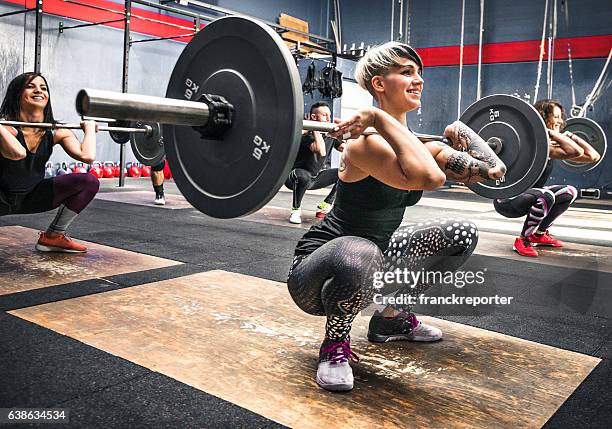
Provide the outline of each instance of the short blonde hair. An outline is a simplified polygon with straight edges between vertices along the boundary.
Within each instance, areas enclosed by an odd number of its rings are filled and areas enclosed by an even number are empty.
[[[400,60],[404,57],[415,62],[420,67],[418,71],[421,75],[423,68],[422,60],[416,51],[408,45],[400,42],[388,42],[382,45],[374,47],[367,51],[357,64],[355,71],[355,77],[359,85],[366,90],[372,95],[375,96],[371,81],[373,77],[378,75],[383,76],[387,74],[390,68],[400,66]]]

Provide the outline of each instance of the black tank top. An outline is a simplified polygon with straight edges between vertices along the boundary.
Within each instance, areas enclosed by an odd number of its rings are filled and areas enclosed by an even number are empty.
[[[10,160],[0,155],[0,189],[6,193],[17,194],[28,193],[38,185],[44,178],[45,165],[52,153],[53,149],[53,138],[54,132],[51,130],[46,130],[37,148],[35,153],[30,152],[27,147],[24,136],[21,129],[17,129],[18,132],[16,138],[26,148],[26,158],[19,160]]]
[[[547,164],[541,176],[540,177],[532,187],[533,188],[542,188],[546,183],[549,178],[553,168],[553,161],[552,159],[548,159]]]
[[[391,236],[401,223],[405,211],[405,207],[415,205],[420,199],[423,191],[411,191],[399,190],[383,183],[370,176],[358,182],[348,183],[338,180],[336,199],[332,210],[319,224],[315,225],[299,240],[295,250],[295,256],[309,254],[327,242],[342,236],[356,236],[368,239],[373,242],[383,251],[387,248]]]

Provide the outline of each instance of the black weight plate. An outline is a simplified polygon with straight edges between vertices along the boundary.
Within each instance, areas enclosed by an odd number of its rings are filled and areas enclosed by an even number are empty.
[[[118,131],[108,131],[111,138],[115,143],[122,144],[128,143],[130,140],[130,133]],[[113,127],[121,127],[125,128],[130,126],[128,121],[123,120],[119,120],[112,124]]]
[[[577,135],[591,145],[600,155],[600,160],[595,163],[579,163],[564,159],[561,165],[564,169],[575,172],[586,172],[596,167],[604,159],[607,148],[607,138],[601,126],[594,121],[584,117],[575,117],[567,120],[564,131],[569,131]]]
[[[131,133],[130,141],[133,154],[143,165],[153,166],[162,162],[165,158],[164,138],[163,138],[160,124],[154,122],[150,123],[142,121],[132,122],[131,127],[139,128],[150,127],[151,131],[150,133]]]
[[[498,94],[485,97],[470,105],[461,116],[461,121],[474,130],[486,141],[492,137],[496,137],[502,139],[502,147],[499,157],[507,165],[507,174],[500,180],[468,184],[469,188],[475,193],[488,198],[507,198],[515,196],[529,189],[538,179],[544,171],[548,158],[548,134],[541,116],[531,105],[518,98],[508,95]]]
[[[221,140],[203,139],[192,127],[164,125],[163,131],[167,156],[177,187],[193,206],[207,215],[219,218],[231,218],[249,214],[264,206],[278,191],[286,179],[297,154],[303,118],[303,100],[299,75],[292,56],[280,37],[266,25],[245,17],[229,16],[214,21],[197,34],[182,52],[172,72],[166,97],[195,101],[204,93],[222,95],[234,106],[233,124]]]

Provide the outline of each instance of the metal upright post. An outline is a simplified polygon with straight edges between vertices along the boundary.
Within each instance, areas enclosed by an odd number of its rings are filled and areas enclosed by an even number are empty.
[[[122,88],[122,92],[125,93],[128,91],[129,55],[130,45],[130,28],[131,6],[131,0],[125,0],[124,5],[124,33],[123,56],[123,67]],[[126,153],[125,143],[120,146],[120,164],[119,187],[123,187],[125,183],[124,171],[126,163]]]
[[[404,43],[409,44],[410,44],[410,22],[411,4],[411,0],[407,0],[406,9],[405,20],[405,30]]]
[[[399,5],[399,17],[398,21],[399,25],[398,35],[396,40],[400,42],[402,41],[403,33],[403,12],[404,0],[398,0]]]
[[[554,58],[554,46],[556,37],[557,27],[557,1],[553,0],[553,11],[551,17],[551,21],[549,41],[548,72],[548,89],[547,96],[549,100],[553,98]]]
[[[391,3],[391,15],[390,34],[390,39],[388,40],[393,41],[394,39],[394,16],[395,4],[395,0],[392,0]]]
[[[481,78],[482,66],[482,55],[483,37],[484,27],[483,29],[484,21],[484,0],[480,0],[480,14],[479,37],[478,59],[477,74],[477,91],[476,100],[480,100],[481,96],[482,82]]]
[[[43,0],[36,0],[35,30],[35,49],[34,70],[36,73],[40,73],[41,65],[42,33],[43,4]]]
[[[464,48],[464,38],[465,16],[465,0],[462,0],[461,5],[461,32],[460,43],[459,66],[459,72],[458,93],[458,97],[457,104],[458,108],[457,119],[459,119],[461,115],[462,110],[461,109],[462,87],[463,62]]]

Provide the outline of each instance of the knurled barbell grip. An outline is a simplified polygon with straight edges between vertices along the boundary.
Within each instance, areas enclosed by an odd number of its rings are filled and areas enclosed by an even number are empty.
[[[302,129],[309,131],[319,131],[328,133],[334,131],[336,125],[332,123],[327,123],[309,120],[304,120]],[[448,139],[442,136],[426,134],[414,133],[415,135],[421,142],[438,141],[442,142],[449,146],[452,146],[452,142]],[[489,146],[493,149],[497,148],[497,145],[493,142],[488,142]],[[374,128],[369,128],[365,130],[365,133],[371,132],[370,133],[376,132]]]

